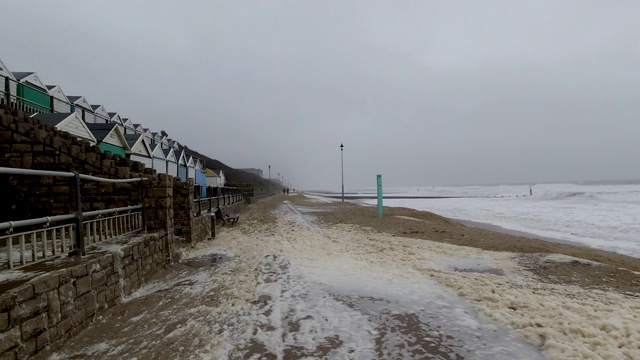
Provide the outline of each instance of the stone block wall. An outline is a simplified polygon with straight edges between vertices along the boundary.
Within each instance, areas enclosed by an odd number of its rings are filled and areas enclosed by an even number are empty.
[[[205,215],[194,217],[191,229],[191,242],[201,241],[213,238],[214,234],[212,227],[212,214],[205,214]]]
[[[144,182],[124,183],[107,183],[85,180],[81,180],[82,211],[88,211],[144,204],[146,225],[149,230],[162,230],[168,233],[173,233],[174,198],[173,191],[174,184],[182,191],[178,194],[187,198],[177,200],[178,211],[193,202],[193,181],[182,182],[177,178],[163,174],[156,174],[154,169],[145,169],[144,164],[114,155],[108,152],[102,153],[99,147],[90,146],[88,142],[81,141],[67,133],[40,123],[37,119],[30,118],[29,114],[13,109],[0,107],[0,166],[51,171],[72,172],[109,178],[145,178]],[[76,211],[76,186],[74,178],[46,176],[5,175],[0,174],[0,185],[7,196],[0,197],[0,222],[66,214]],[[185,211],[183,215],[185,226],[190,226],[189,218],[191,212]]]
[[[174,215],[174,222],[175,234],[188,243],[193,243],[215,237],[215,223],[212,224],[213,214],[207,214],[196,216],[193,215],[197,210],[194,199],[194,183],[192,178],[184,182],[173,182],[173,191],[175,195],[173,201],[173,206],[175,210]]]
[[[140,163],[106,153],[68,134],[42,124],[20,111],[0,107],[0,167],[7,167],[80,173],[109,178],[124,178],[145,177],[143,182],[115,184],[81,181],[82,209],[87,211],[143,204],[146,229],[154,233],[144,234],[124,245],[117,252],[94,254],[76,260],[71,267],[48,272],[9,290],[0,290],[0,360],[29,358],[51,345],[60,344],[66,339],[79,333],[96,315],[99,309],[109,307],[139,288],[146,278],[171,261],[179,244],[174,234],[179,234],[188,243],[211,238],[215,231],[215,216],[193,216],[193,179],[183,182],[176,178],[147,169]],[[43,176],[17,176],[0,174],[0,184],[4,192],[0,199],[0,222],[66,214],[76,211],[76,187],[74,178]]]
[[[193,209],[194,183],[193,179],[188,179],[184,182],[177,182],[173,184],[173,190],[175,195],[173,203],[174,211],[174,222],[175,234],[179,236],[189,243],[193,241],[192,232],[194,218]]]
[[[140,287],[143,281],[155,271],[163,267],[171,256],[170,248],[173,244],[173,235],[159,232],[154,234],[148,234],[121,247],[120,251],[96,254],[74,266],[46,273],[0,295],[0,359],[18,359],[29,358],[49,346],[54,346],[81,332],[96,315],[99,309],[114,305],[124,296],[128,296]]]
[[[165,174],[159,174],[149,178],[143,182],[143,190],[145,213],[144,213],[147,229],[157,230],[161,230],[167,233],[174,234],[174,203],[177,199],[174,196],[174,178]]]
[[[79,173],[110,178],[130,178],[156,174],[154,169],[146,169],[143,164],[106,152],[101,152],[100,148],[78,139],[67,133],[58,130],[29,117],[28,113],[8,108],[0,108],[0,166],[6,167]],[[76,210],[75,185],[74,179],[60,177],[13,175],[0,175],[0,185],[7,196],[0,198],[0,222],[56,215],[66,214]],[[101,183],[82,180],[83,210],[87,211],[140,204],[142,195],[140,183],[116,184]]]

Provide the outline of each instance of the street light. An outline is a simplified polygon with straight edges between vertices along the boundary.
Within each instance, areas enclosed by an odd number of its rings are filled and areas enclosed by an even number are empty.
[[[342,187],[342,202],[344,202],[344,173],[343,156],[343,152],[344,146],[341,142],[340,148],[341,152],[341,169]]]
[[[271,167],[272,166],[268,165],[269,175],[269,191],[270,195],[272,193],[271,184],[271,178],[270,171]]]

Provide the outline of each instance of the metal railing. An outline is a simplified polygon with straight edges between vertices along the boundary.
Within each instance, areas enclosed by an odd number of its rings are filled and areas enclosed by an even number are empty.
[[[212,213],[221,207],[243,202],[245,198],[245,189],[234,187],[215,187],[199,185],[194,185],[194,200],[192,212],[197,216],[208,213]]]
[[[115,183],[132,182],[142,182],[145,178],[121,179],[109,179],[76,173],[0,167],[0,174],[16,175],[49,176],[75,178],[76,196],[76,213],[0,223],[0,231],[5,232],[0,237],[0,263],[4,263],[8,269],[14,269],[70,253],[77,253],[85,255],[88,247],[116,237],[144,230],[144,209],[142,205],[137,205],[85,212],[82,212],[81,180]],[[22,229],[18,233],[15,229]]]

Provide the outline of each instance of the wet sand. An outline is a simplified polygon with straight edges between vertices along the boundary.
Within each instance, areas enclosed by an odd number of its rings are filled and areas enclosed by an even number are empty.
[[[576,285],[607,290],[612,289],[623,293],[640,295],[640,279],[636,273],[640,271],[640,259],[628,256],[582,246],[559,240],[537,238],[533,235],[488,224],[446,218],[432,213],[399,207],[384,207],[384,218],[377,218],[377,207],[350,202],[313,202],[318,211],[314,215],[323,222],[330,224],[353,224],[373,229],[396,236],[424,239],[492,251],[502,251],[520,253],[524,264],[543,281],[571,285]],[[561,254],[577,258],[600,263],[609,266],[585,266],[579,262],[546,264],[537,260],[539,254],[552,254]],[[293,201],[302,205],[309,200],[299,195]]]
[[[385,218],[377,218],[376,208],[352,203],[328,202],[298,194],[289,196],[278,195],[248,206],[237,226],[218,229],[218,237],[186,250],[181,261],[146,282],[144,287],[115,307],[103,310],[93,324],[52,355],[52,359],[83,358],[120,359],[194,358],[269,359],[330,358],[361,359],[421,358],[446,359],[540,359],[540,349],[551,359],[580,358],[581,354],[607,354],[618,350],[621,358],[631,358],[640,341],[633,327],[640,319],[637,299],[640,276],[630,271],[640,269],[639,260],[601,251],[474,228],[433,214],[409,209],[385,208]],[[552,261],[551,252],[575,257]],[[593,265],[596,260],[609,265]]]

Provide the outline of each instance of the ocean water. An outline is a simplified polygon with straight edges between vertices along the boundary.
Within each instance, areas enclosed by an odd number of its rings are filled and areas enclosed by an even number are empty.
[[[529,197],[529,185],[471,186],[404,188],[395,188],[385,189],[385,195],[395,196],[452,196],[461,198],[441,199],[384,199],[384,206],[405,207],[428,211],[447,217],[487,223],[544,237],[577,243],[640,258],[640,181],[620,183],[573,183],[537,184],[532,186],[533,195]],[[366,200],[370,204],[375,204],[377,200]]]

